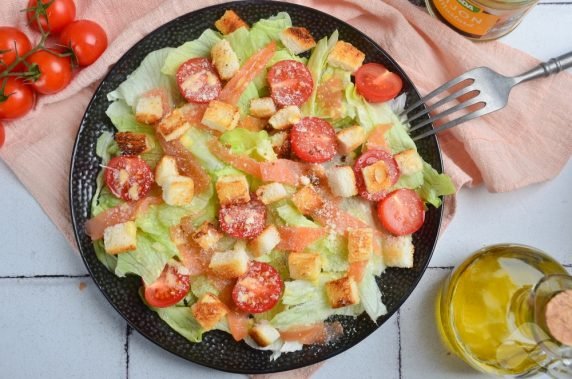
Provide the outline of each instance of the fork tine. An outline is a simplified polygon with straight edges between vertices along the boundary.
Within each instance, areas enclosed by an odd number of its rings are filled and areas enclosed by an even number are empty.
[[[433,129],[413,138],[412,137],[413,141],[417,141],[424,138],[444,131],[464,122],[480,117],[491,112],[485,107],[475,111],[467,114],[463,116],[448,122],[435,129]]]
[[[406,119],[403,123],[409,123],[422,116],[432,111],[450,101],[457,98],[465,95],[471,92],[476,90],[473,85],[469,85],[446,97],[432,105],[416,113],[412,116]]]
[[[474,105],[484,101],[477,96],[462,103],[456,105],[420,123],[414,127],[409,130],[409,134],[420,128],[431,123],[440,119],[446,116],[473,105]]]
[[[468,79],[472,79],[471,75],[475,69],[473,69],[447,82],[431,92],[414,103],[406,109],[399,114],[399,117],[403,116],[427,101],[436,95],[437,95],[443,91],[447,90],[453,86],[463,81]]]

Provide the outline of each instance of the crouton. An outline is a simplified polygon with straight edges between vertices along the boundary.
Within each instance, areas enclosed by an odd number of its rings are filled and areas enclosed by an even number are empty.
[[[162,188],[163,190],[162,197],[166,204],[174,206],[182,206],[190,204],[194,196],[194,182],[192,178],[179,175],[170,177],[164,182]]]
[[[423,167],[423,161],[417,152],[413,149],[409,149],[401,152],[395,155],[394,157],[399,167],[400,173],[403,175],[410,175],[422,171]]]
[[[386,164],[382,159],[373,164],[362,169],[362,172],[366,189],[370,193],[375,193],[383,191],[391,186],[391,179],[388,173],[388,168]]]
[[[262,98],[256,98],[251,100],[250,105],[250,109],[249,111],[252,116],[260,118],[268,118],[276,113],[276,107],[274,102],[271,97],[264,97]]]
[[[221,205],[225,205],[237,203],[245,203],[250,201],[249,185],[245,176],[243,175],[229,175],[227,176],[223,176],[218,179],[215,186],[218,198]]]
[[[228,313],[228,309],[225,304],[220,301],[216,296],[210,293],[205,293],[196,303],[191,306],[191,311],[193,316],[203,329],[207,331],[215,327],[222,318]]]
[[[164,184],[169,178],[179,176],[176,159],[175,157],[165,155],[161,159],[157,164],[155,168],[155,181],[159,186],[163,186]]]
[[[316,46],[316,42],[310,33],[307,28],[301,27],[290,27],[280,32],[280,39],[284,46],[293,54],[297,55],[309,50]]]
[[[119,148],[124,155],[138,155],[142,154],[151,150],[151,144],[149,139],[146,134],[141,133],[123,132],[119,132],[114,135],[114,138]]]
[[[278,158],[290,158],[291,152],[291,146],[289,138],[289,131],[278,131],[271,135],[270,138],[273,149],[276,154]]]
[[[251,131],[256,132],[263,130],[266,126],[267,124],[267,120],[248,115],[240,119],[238,127]]]
[[[280,235],[277,229],[274,225],[270,225],[259,235],[248,243],[248,248],[254,257],[259,257],[266,254],[270,252],[279,244],[280,240]]]
[[[244,250],[233,251],[221,252],[217,252],[213,255],[209,264],[209,267],[215,274],[224,278],[236,278],[245,273],[248,269],[249,258],[247,254]]]
[[[358,125],[346,128],[338,132],[337,135],[338,144],[342,153],[346,154],[350,153],[361,145],[365,142],[367,137],[365,129]]]
[[[319,254],[315,253],[310,253],[294,252],[288,254],[288,267],[291,278],[296,279],[312,281],[317,279],[321,271],[321,259]]]
[[[300,109],[296,106],[292,105],[293,106],[288,106],[279,110],[273,115],[269,118],[268,122],[274,129],[281,130],[285,129],[297,123],[301,120],[302,116]]]
[[[215,22],[215,26],[223,35],[229,34],[242,27],[246,27],[248,30],[248,24],[238,16],[238,14],[232,10],[226,10],[222,17]]]
[[[165,96],[162,96],[158,90],[155,90],[141,96],[137,101],[135,108],[135,117],[138,122],[151,125],[157,123],[165,114]]]
[[[257,194],[258,199],[266,205],[270,204],[285,198],[289,195],[286,189],[283,184],[275,182],[260,186],[256,191],[256,196]]]
[[[292,196],[292,201],[300,211],[303,215],[309,215],[323,206],[323,200],[316,191],[311,185],[306,185]]]
[[[192,126],[187,121],[180,109],[175,109],[167,115],[161,120],[157,126],[157,131],[163,136],[166,141],[171,141],[179,138],[184,135],[187,130]]]
[[[106,227],[105,229],[103,237],[104,243],[104,248],[106,253],[114,255],[134,250],[137,248],[136,233],[137,228],[134,221],[130,221]]]
[[[382,252],[383,260],[386,266],[391,267],[409,268],[413,267],[414,259],[414,248],[411,235],[407,235],[405,236],[389,236],[383,239],[382,244]]]
[[[357,304],[360,302],[357,284],[353,278],[346,276],[336,280],[328,282],[325,285],[326,292],[331,308],[339,308]]]
[[[280,334],[277,329],[273,327],[268,323],[257,323],[249,330],[249,334],[252,339],[261,347],[266,347],[270,345],[280,338]]]
[[[206,250],[210,250],[214,249],[219,240],[223,237],[223,234],[217,230],[215,226],[207,221],[205,221],[197,230],[192,233],[191,237],[193,241],[199,245],[202,249]]]
[[[368,228],[361,228],[357,229],[349,229],[347,237],[348,241],[348,262],[351,263],[366,261],[370,259],[373,249],[373,233],[372,229]]]
[[[351,44],[343,41],[338,41],[330,53],[327,59],[328,64],[333,67],[340,68],[347,71],[354,72],[361,66],[365,58],[365,54]]]
[[[237,56],[233,49],[228,41],[224,39],[214,45],[211,51],[212,60],[215,67],[218,73],[220,78],[224,80],[228,80],[232,78],[240,68],[240,64]]]
[[[220,132],[224,132],[233,129],[237,126],[240,119],[240,114],[237,106],[229,104],[216,100],[212,100],[209,104],[202,119],[201,123],[209,128]]]
[[[330,189],[335,196],[344,197],[350,197],[358,194],[357,184],[356,183],[355,174],[353,168],[349,166],[339,166],[337,167],[333,167],[328,170],[326,174],[327,175],[328,183]]]

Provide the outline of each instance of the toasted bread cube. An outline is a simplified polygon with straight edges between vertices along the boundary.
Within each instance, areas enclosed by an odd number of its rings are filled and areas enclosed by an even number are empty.
[[[256,195],[260,201],[267,205],[288,197],[288,193],[285,188],[283,184],[275,182],[260,186],[256,191]]]
[[[401,175],[410,175],[422,171],[423,167],[423,161],[419,154],[413,149],[409,149],[401,152],[395,155],[394,157],[399,167]]]
[[[124,155],[139,155],[149,151],[151,148],[151,144],[147,135],[142,133],[123,132],[119,132],[114,135],[114,138],[119,148]]]
[[[351,44],[344,41],[338,41],[330,53],[327,59],[328,64],[333,67],[340,68],[347,71],[354,72],[362,65],[365,58],[365,54]]]
[[[207,331],[215,327],[222,318],[228,313],[228,309],[225,304],[220,301],[216,296],[211,293],[205,293],[196,303],[191,306],[191,311],[193,316],[203,329]]]
[[[280,338],[280,334],[277,329],[273,327],[267,323],[258,323],[253,326],[249,331],[250,337],[261,347],[266,347],[270,345],[276,341]]]
[[[292,196],[292,201],[300,211],[303,215],[309,215],[313,212],[319,209],[323,204],[323,200],[313,187],[310,185],[306,185]]]
[[[224,39],[214,45],[211,51],[212,60],[215,67],[218,73],[220,78],[224,80],[228,80],[232,78],[240,68],[240,64],[237,56],[233,49],[228,41]]]
[[[157,131],[164,137],[166,141],[171,141],[182,137],[185,133],[192,126],[187,121],[180,109],[175,109],[161,120],[157,126]]]
[[[238,127],[243,128],[250,131],[257,132],[262,130],[265,129],[265,128],[267,124],[267,120],[248,115],[240,119]]]
[[[309,253],[295,252],[293,253],[289,253],[288,258],[288,267],[291,278],[296,279],[312,281],[317,279],[321,271],[321,259],[319,254],[315,253]]]
[[[407,235],[405,236],[389,236],[383,239],[382,244],[382,250],[383,260],[386,266],[391,267],[409,268],[413,267],[414,257],[414,248],[411,235]]]
[[[360,302],[357,284],[353,278],[346,276],[333,281],[327,282],[325,286],[328,299],[332,308],[339,308],[357,304]]]
[[[337,133],[337,138],[340,149],[343,154],[348,154],[357,148],[365,142],[367,137],[365,129],[358,125],[357,125],[344,129]]]
[[[301,120],[302,116],[300,109],[296,106],[292,105],[293,106],[288,106],[277,111],[268,121],[268,122],[274,129],[281,130],[285,129],[297,123]]]
[[[223,234],[217,230],[215,226],[207,221],[205,221],[191,236],[192,240],[199,245],[202,249],[207,250],[212,250],[223,236]]]
[[[138,99],[135,108],[135,117],[137,121],[143,123],[151,125],[156,123],[163,118],[165,109],[163,97],[158,92],[153,93],[145,94]]]
[[[103,238],[105,251],[109,254],[115,255],[121,253],[135,250],[137,248],[136,233],[137,228],[134,221],[128,221],[128,222],[117,224],[105,228]]]
[[[356,229],[349,229],[347,238],[348,240],[348,262],[351,263],[366,261],[370,259],[373,249],[373,233],[372,229],[368,228],[360,228]]]
[[[310,33],[307,28],[301,27],[290,27],[280,32],[280,39],[284,46],[293,54],[297,55],[309,50],[316,46],[316,42]]]
[[[232,10],[226,10],[221,18],[215,22],[215,26],[223,35],[229,34],[233,32],[241,27],[246,27],[248,30],[248,24],[238,16],[238,14]]]
[[[280,240],[280,235],[277,229],[274,225],[270,225],[259,235],[248,243],[248,247],[253,256],[258,257],[266,254],[270,252],[279,244]]]
[[[215,274],[224,278],[236,278],[245,273],[248,269],[249,258],[247,254],[244,250],[231,250],[233,251],[217,252],[212,256],[209,267]]]
[[[211,129],[222,132],[234,129],[237,126],[240,119],[239,107],[216,100],[212,100],[209,104],[205,112],[201,122],[203,124]]]
[[[381,160],[373,164],[362,169],[366,190],[370,193],[376,193],[388,188],[391,186],[391,179],[388,174],[388,168],[386,164],[383,160]]]
[[[250,201],[250,197],[248,181],[244,175],[230,175],[226,176],[223,176],[218,179],[215,185],[220,204],[225,205],[236,203],[245,203]]]
[[[256,98],[251,100],[250,105],[250,109],[249,111],[252,116],[259,118],[268,118],[275,114],[277,110],[274,102],[271,97],[264,97],[262,98]]]
[[[328,170],[326,175],[327,175],[328,182],[330,189],[335,196],[344,197],[349,197],[357,195],[358,193],[354,170],[349,166],[340,166],[336,167],[333,167]]]
[[[159,186],[163,186],[169,178],[179,176],[176,159],[175,157],[165,155],[161,159],[157,164],[155,170],[155,181]]]
[[[192,178],[179,175],[178,176],[170,177],[164,182],[162,188],[163,190],[162,197],[166,204],[174,206],[182,206],[190,204],[194,196],[194,182]]]

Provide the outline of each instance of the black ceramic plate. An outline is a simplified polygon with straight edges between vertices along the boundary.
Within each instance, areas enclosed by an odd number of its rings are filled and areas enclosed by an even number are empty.
[[[118,278],[107,270],[97,259],[89,237],[84,233],[84,224],[90,216],[90,202],[96,187],[96,176],[100,169],[99,160],[95,153],[96,140],[103,131],[113,131],[113,125],[104,113],[109,104],[105,95],[116,88],[140,63],[147,54],[154,50],[169,46],[174,47],[196,38],[207,28],[213,28],[215,21],[228,9],[233,9],[251,24],[260,19],[285,11],[289,13],[294,25],[307,27],[316,39],[330,35],[335,29],[339,29],[340,39],[350,42],[366,54],[366,61],[381,63],[402,77],[409,104],[419,99],[419,95],[412,83],[399,66],[386,52],[360,31],[329,15],[309,8],[286,3],[259,1],[239,1],[205,8],[182,16],[162,26],[148,35],[127,52],[109,72],[95,93],[84,115],[76,141],[71,164],[70,185],[70,202],[72,219],[79,248],[84,261],[93,279],[108,300],[133,328],[161,347],[192,362],[220,370],[238,373],[269,373],[299,368],[327,359],[357,344],[378,328],[393,314],[412,292],[425,270],[435,246],[441,219],[441,209],[429,208],[423,228],[414,235],[415,263],[412,269],[388,268],[378,281],[388,313],[379,319],[376,326],[365,314],[357,318],[340,318],[345,330],[344,336],[335,343],[325,346],[307,346],[301,351],[284,354],[275,361],[270,361],[268,352],[263,352],[252,349],[245,344],[235,342],[229,334],[218,331],[208,332],[201,343],[191,343],[174,331],[141,302],[138,293],[140,279],[136,277]],[[442,165],[439,147],[435,137],[423,139],[418,145],[419,151],[425,160],[441,172]]]

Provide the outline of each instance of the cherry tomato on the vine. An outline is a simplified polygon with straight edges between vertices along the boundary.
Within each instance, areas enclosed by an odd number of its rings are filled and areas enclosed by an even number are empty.
[[[45,32],[58,33],[75,19],[76,13],[76,7],[73,0],[31,0],[28,2],[27,13],[27,20],[31,27],[39,31],[38,18],[39,16],[39,22],[42,28]]]
[[[0,92],[0,119],[15,119],[23,116],[31,110],[35,103],[36,96],[34,91],[30,85],[26,84],[23,80],[11,77],[6,80],[3,92]],[[0,80],[0,89],[4,81]]]
[[[71,48],[75,55],[80,66],[87,66],[95,62],[101,55],[107,47],[108,42],[106,33],[102,27],[95,22],[88,20],[77,20],[66,26],[60,36],[60,43]]]
[[[62,56],[62,51],[52,50],[39,50],[28,57],[26,61],[31,65],[36,65],[39,71],[39,77],[32,82],[32,85],[38,93],[47,95],[56,93],[62,90],[71,82],[72,76],[72,65],[70,56]]]
[[[0,26],[0,71],[9,66],[15,61],[18,56],[21,56],[31,50],[32,46],[30,40],[23,32],[16,28],[7,26]]]

